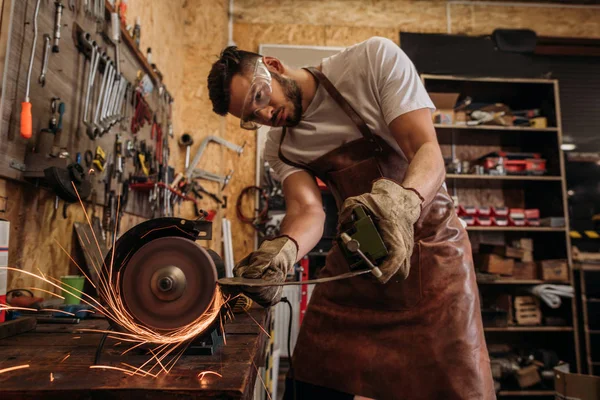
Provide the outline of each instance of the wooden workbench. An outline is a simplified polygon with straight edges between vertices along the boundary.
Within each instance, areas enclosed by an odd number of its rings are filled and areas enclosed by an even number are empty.
[[[0,374],[0,399],[16,398],[39,399],[130,399],[134,398],[159,399],[252,399],[258,368],[263,365],[268,338],[247,314],[239,314],[225,325],[226,343],[214,356],[183,356],[167,376],[163,374],[156,378],[125,375],[121,372],[107,369],[90,369],[101,334],[76,332],[82,328],[105,329],[108,325],[106,320],[86,320],[77,325],[38,325],[34,331],[0,340],[0,369],[29,363],[29,368],[12,371]],[[123,362],[136,366],[143,364],[149,357],[141,354],[120,356],[128,346],[110,338],[106,341],[100,364],[118,366]],[[270,315],[265,309],[256,307],[249,311],[253,318],[263,326],[268,326]],[[199,372],[208,370],[222,374],[222,378],[207,374],[201,382],[197,376]]]

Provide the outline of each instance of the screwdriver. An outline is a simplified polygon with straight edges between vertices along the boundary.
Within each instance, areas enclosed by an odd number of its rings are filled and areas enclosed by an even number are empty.
[[[37,19],[41,0],[37,0],[36,7],[34,13],[34,33],[27,79],[25,99],[21,104],[22,105],[21,116],[21,122],[20,133],[23,138],[28,139],[32,137],[32,119],[30,97],[29,98],[30,90],[31,76],[35,54],[38,32],[38,26]]]

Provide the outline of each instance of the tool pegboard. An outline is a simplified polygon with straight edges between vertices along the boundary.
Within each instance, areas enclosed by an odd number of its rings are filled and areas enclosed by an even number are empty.
[[[51,166],[57,166],[53,177],[58,179],[68,171],[72,180],[84,179],[91,185],[79,188],[86,193],[95,192],[99,205],[117,201],[117,197],[127,192],[124,183],[131,177],[149,180],[144,191],[129,190],[123,211],[147,218],[161,215],[173,194],[164,188],[164,183],[172,180],[172,172],[168,167],[168,143],[172,127],[170,119],[172,100],[157,71],[150,66],[120,22],[112,26],[119,26],[120,44],[116,46],[111,28],[111,4],[97,0],[81,1],[13,0],[10,5],[10,31],[2,84],[2,100],[0,135],[0,176],[44,186],[52,179],[44,170]],[[31,125],[32,138],[23,138],[21,122],[22,103],[25,99],[30,60],[32,64],[30,81]],[[57,14],[60,10],[60,40],[56,42]],[[66,166],[78,162],[83,168],[74,171]],[[46,78],[41,79],[44,61],[47,56]],[[85,108],[88,86],[91,82],[86,118]],[[162,192],[152,182],[163,182]],[[32,60],[31,52],[35,42],[35,52]],[[123,80],[114,80],[119,72]],[[118,57],[119,71],[115,68]],[[38,4],[36,29],[35,17]]]

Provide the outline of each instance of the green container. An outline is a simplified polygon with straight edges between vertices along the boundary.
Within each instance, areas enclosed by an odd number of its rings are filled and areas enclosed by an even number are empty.
[[[62,276],[61,279],[62,294],[65,299],[65,304],[80,304],[81,298],[80,292],[82,292],[84,287],[85,280],[85,276],[78,276],[73,275],[69,276]],[[66,292],[65,289],[76,295],[75,296],[71,294]],[[78,290],[74,290],[74,288]]]

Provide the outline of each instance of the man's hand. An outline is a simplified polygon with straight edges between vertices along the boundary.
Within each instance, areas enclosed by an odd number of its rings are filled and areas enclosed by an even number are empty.
[[[251,253],[239,262],[234,269],[234,276],[255,279],[262,279],[269,282],[280,283],[284,282],[288,271],[292,269],[297,259],[298,246],[294,240],[287,236],[282,236],[269,240],[265,240],[257,250]],[[269,307],[279,302],[281,298],[282,290],[282,286],[273,286],[269,287],[243,287],[242,292],[264,307]]]
[[[415,191],[406,189],[393,181],[383,178],[374,182],[371,192],[346,199],[341,208],[339,221],[345,221],[349,219],[353,208],[358,205],[366,207],[375,219],[378,230],[387,248],[389,253],[379,268],[382,272],[382,276],[378,278],[381,283],[385,283],[397,273],[402,280],[408,278],[410,267],[410,260],[414,245],[414,226],[421,213],[422,198]]]

